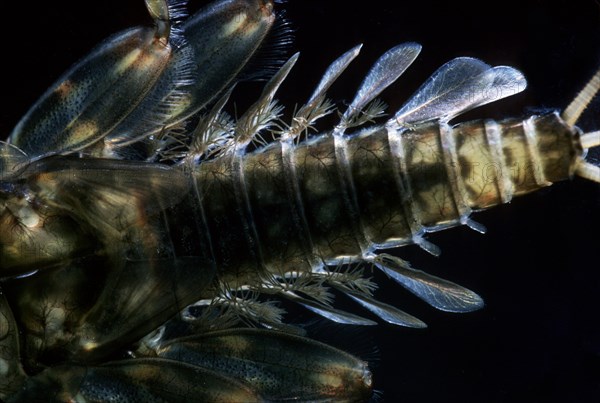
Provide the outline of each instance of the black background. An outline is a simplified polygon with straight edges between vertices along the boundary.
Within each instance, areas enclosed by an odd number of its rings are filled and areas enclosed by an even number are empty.
[[[428,322],[427,330],[402,329],[383,324],[368,332],[380,351],[375,373],[375,386],[388,402],[600,402],[600,266],[599,262],[600,186],[577,178],[473,216],[489,228],[484,237],[463,227],[429,235],[429,240],[441,247],[443,254],[438,259],[412,246],[395,251],[416,267],[454,281],[479,293],[486,300],[486,308],[476,313],[457,315],[435,311],[385,280],[378,295]],[[349,102],[367,69],[383,51],[403,41],[417,41],[424,46],[420,57],[400,81],[382,95],[392,110],[397,109],[428,75],[447,60],[457,56],[473,56],[492,64],[506,64],[522,70],[530,85],[524,93],[469,113],[465,118],[518,116],[545,108],[563,108],[600,65],[600,4],[596,1],[515,1],[470,3],[419,1],[403,2],[376,0],[365,2],[291,0],[280,5],[295,30],[292,51],[301,50],[301,59],[281,90],[279,98],[290,107],[305,100],[328,64],[344,51],[359,43],[365,43],[361,54],[331,91],[333,99]],[[20,2],[3,8],[2,105],[0,119],[1,138],[6,136],[24,112],[61,73],[107,35],[130,26],[149,22],[142,0],[110,0],[98,2]],[[600,102],[595,101],[580,124],[587,129],[600,128]],[[195,0],[189,8],[196,11],[204,2]]]

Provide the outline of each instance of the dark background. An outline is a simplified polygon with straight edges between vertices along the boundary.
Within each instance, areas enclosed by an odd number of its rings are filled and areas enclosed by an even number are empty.
[[[413,246],[396,251],[416,267],[454,281],[479,293],[487,301],[484,310],[460,316],[436,311],[387,281],[381,281],[380,299],[393,303],[429,323],[428,330],[414,330],[381,325],[366,332],[380,350],[375,369],[375,385],[387,402],[600,402],[600,266],[599,261],[600,185],[576,179],[473,216],[489,228],[484,236],[462,227],[430,235],[428,239],[442,248],[442,257],[435,258]],[[596,1],[513,1],[476,3],[417,1],[405,2],[374,0],[366,2],[292,0],[280,5],[296,33],[292,51],[301,50],[300,61],[279,94],[289,108],[307,98],[325,68],[337,56],[358,43],[365,43],[361,54],[330,93],[335,100],[348,102],[371,64],[387,49],[406,40],[423,44],[422,54],[400,81],[382,95],[392,111],[398,108],[431,72],[454,56],[473,56],[492,64],[506,64],[522,70],[530,83],[526,92],[470,113],[464,118],[518,116],[547,108],[564,108],[600,65],[600,4]],[[5,137],[28,107],[64,70],[106,36],[124,28],[149,21],[142,1],[66,2],[13,2],[4,9],[2,95],[0,137]],[[600,129],[600,102],[594,102],[580,125],[588,129]],[[193,1],[190,7],[193,11],[206,2]]]

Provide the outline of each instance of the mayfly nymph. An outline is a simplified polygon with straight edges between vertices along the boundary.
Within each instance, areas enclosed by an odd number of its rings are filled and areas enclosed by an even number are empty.
[[[336,323],[374,325],[376,320],[336,307],[336,298],[347,297],[379,321],[415,328],[426,327],[421,320],[376,298],[372,270],[380,271],[435,308],[455,313],[480,309],[483,300],[471,290],[416,269],[406,261],[380,250],[415,244],[436,256],[439,251],[426,234],[463,224],[483,233],[484,227],[470,218],[471,212],[488,208],[576,175],[600,183],[600,168],[585,160],[587,150],[600,145],[600,132],[584,133],[574,125],[600,88],[600,70],[564,111],[513,119],[450,123],[462,113],[525,90],[526,80],[518,70],[466,57],[455,58],[438,69],[392,117],[385,117],[378,96],[404,73],[421,52],[421,45],[410,42],[393,47],[377,60],[331,130],[314,133],[318,121],[336,110],[325,94],[360,52],[360,44],[333,61],[309,98],[287,121],[274,96],[299,58],[293,54],[270,78],[256,102],[234,118],[226,111],[245,66],[254,59],[277,22],[272,0],[219,0],[187,18],[182,1],[145,0],[155,26],[130,29],[109,38],[65,73],[24,115],[0,150],[0,398],[10,401],[150,401],[368,400],[372,392],[371,372],[365,362],[345,352],[313,340],[285,321],[285,311],[276,301],[286,299]],[[481,167],[494,167],[481,176],[472,173]]]

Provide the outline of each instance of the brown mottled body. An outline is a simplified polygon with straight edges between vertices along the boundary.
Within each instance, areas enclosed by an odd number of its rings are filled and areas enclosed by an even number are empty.
[[[334,135],[326,134],[295,146],[278,142],[257,152],[206,162],[197,167],[194,176],[219,269],[224,281],[237,285],[252,280],[261,269],[276,273],[298,270],[310,270],[324,261],[333,264],[344,259],[357,259],[377,248],[398,246],[410,243],[421,234],[464,223],[472,210],[482,209],[510,201],[512,197],[530,192],[571,176],[576,158],[583,153],[576,129],[569,128],[555,113],[523,120],[479,121],[461,123],[454,126],[439,123],[420,125],[410,129],[396,131],[382,127],[366,130],[336,143]],[[344,147],[347,161],[336,158],[336,147]],[[341,173],[350,170],[352,183],[349,187]]]
[[[390,49],[375,62],[336,125],[323,135],[306,135],[317,120],[334,110],[325,93],[360,52],[361,44],[345,52],[328,67],[313,93],[286,124],[274,96],[298,59],[298,53],[287,60],[267,83],[257,101],[235,120],[224,110],[241,69],[253,57],[275,21],[272,0],[219,0],[184,22],[180,1],[146,0],[156,27],[130,30],[109,39],[70,70],[33,105],[6,142],[0,144],[0,373],[9,380],[0,383],[0,399],[15,401],[55,400],[68,401],[160,400],[164,401],[367,400],[372,392],[371,372],[362,360],[312,340],[277,331],[302,332],[285,323],[285,311],[272,297],[286,298],[326,318],[342,324],[374,325],[374,321],[335,307],[336,296],[343,295],[382,320],[395,325],[423,328],[426,323],[374,297],[377,285],[370,275],[376,268],[435,308],[450,312],[469,312],[484,306],[480,296],[459,285],[412,268],[408,262],[378,250],[414,243],[436,255],[440,250],[424,238],[427,233],[462,224],[483,232],[483,227],[469,219],[471,211],[494,206],[576,174],[600,182],[600,168],[583,159],[587,149],[600,145],[597,132],[581,134],[574,124],[600,88],[599,71],[563,113],[526,118],[448,124],[462,113],[524,90],[527,81],[518,70],[505,66],[492,67],[472,57],[458,57],[441,66],[385,124],[364,127],[382,116],[383,106],[374,99],[403,73],[422,50],[418,43],[404,43]],[[247,324],[262,326],[263,330],[238,328]]]

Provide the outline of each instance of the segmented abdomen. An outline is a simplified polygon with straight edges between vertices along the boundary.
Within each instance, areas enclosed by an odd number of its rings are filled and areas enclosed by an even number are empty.
[[[383,126],[345,137],[327,134],[297,145],[284,141],[273,144],[259,151],[208,161],[197,167],[194,175],[218,267],[230,281],[239,282],[254,278],[258,269],[264,268],[272,272],[308,271],[325,263],[332,264],[365,256],[375,249],[397,246],[414,242],[435,253],[435,248],[422,238],[423,234],[459,224],[477,225],[467,219],[471,211],[510,201],[514,195],[526,193],[569,176],[574,154],[578,152],[572,132],[557,115],[546,115],[525,120],[475,121],[451,126],[441,123],[419,125],[409,130],[396,130]]]

